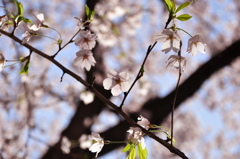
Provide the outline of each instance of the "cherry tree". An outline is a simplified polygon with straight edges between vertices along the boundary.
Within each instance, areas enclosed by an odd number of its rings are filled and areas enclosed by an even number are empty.
[[[114,0],[110,2],[105,0],[87,1],[53,1],[49,2],[39,1],[20,2],[15,0],[14,2],[2,1],[0,23],[1,28],[0,67],[1,92],[0,96],[1,110],[0,152],[2,158],[87,158],[100,157],[107,152],[115,158],[133,158],[137,155],[141,158],[234,158],[240,157],[238,144],[239,132],[238,113],[240,104],[237,96],[239,89],[239,81],[236,75],[239,73],[239,31],[238,27],[240,2],[236,0],[206,1],[172,1],[168,0],[160,1],[140,1]]]

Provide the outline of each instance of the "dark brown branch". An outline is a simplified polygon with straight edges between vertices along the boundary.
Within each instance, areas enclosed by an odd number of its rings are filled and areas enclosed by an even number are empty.
[[[126,114],[118,107],[104,96],[97,90],[84,80],[79,76],[70,70],[65,67],[60,63],[57,61],[52,57],[35,48],[28,44],[22,44],[22,41],[17,37],[16,36],[2,30],[0,30],[0,32],[6,36],[7,36],[20,44],[24,46],[30,50],[50,61],[67,74],[68,74],[79,82],[83,84],[83,85],[88,88],[92,87],[91,88],[91,91],[107,105],[111,107],[113,109],[126,120],[131,125],[136,127],[137,126],[141,128],[142,129],[142,127],[140,126],[135,122]],[[169,144],[165,141],[159,138],[155,135],[151,133],[146,130],[142,130],[146,133],[150,137],[154,139],[169,149],[170,151],[183,158],[186,159],[181,151],[178,150],[174,147],[169,147]]]
[[[176,103],[175,109],[179,108],[180,104],[184,102],[187,99],[193,96],[194,93],[199,90],[203,83],[208,79],[216,72],[228,65],[240,56],[240,39],[221,52],[216,54],[216,56],[212,57],[209,61],[204,64],[198,69],[186,80],[181,84],[179,88],[178,99]],[[148,112],[151,114],[148,119],[153,123],[162,123],[165,118],[168,117],[172,110],[171,104],[174,97],[174,90],[163,98],[158,97],[151,99],[145,103],[144,103],[142,107],[142,111],[137,113],[141,114],[141,112]],[[112,128],[101,134],[108,137],[117,132],[117,136],[113,136],[120,140],[124,140],[125,138],[126,125],[129,124],[125,121],[121,121],[119,124]],[[113,145],[110,147],[105,147],[102,151],[100,155],[107,153],[119,147],[119,145]],[[138,114],[130,114],[130,118],[135,118]]]

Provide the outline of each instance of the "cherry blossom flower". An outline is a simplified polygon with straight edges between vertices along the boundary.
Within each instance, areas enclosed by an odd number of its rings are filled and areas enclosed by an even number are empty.
[[[21,36],[23,37],[22,41],[23,41],[22,43],[24,44],[28,42],[33,35],[37,35],[37,33],[36,33],[44,24],[43,25],[44,21],[44,15],[41,13],[37,15],[34,15],[36,19],[36,21],[32,26],[28,25],[25,23],[23,23],[24,28],[25,26],[26,32]]]
[[[79,37],[75,40],[75,44],[79,46],[83,49],[88,49],[90,50],[95,47],[96,43],[97,36],[94,34],[90,34],[92,33],[88,30],[84,31],[81,31],[80,33],[80,37]]]
[[[183,72],[186,67],[186,59],[184,57],[180,57],[176,55],[171,55],[166,62],[167,64],[166,68],[167,67],[170,67],[168,66],[173,67],[175,67],[173,68],[179,69],[179,64],[181,60],[181,69]]]
[[[140,117],[138,117],[139,122],[138,120],[137,124],[138,124],[144,128],[148,130],[149,128],[150,123],[148,119],[140,115]]]
[[[181,40],[178,34],[175,32],[169,29],[164,29],[162,33],[161,34],[157,36],[156,40],[161,43],[162,43],[162,51],[166,53],[170,52],[172,50],[176,52],[180,49],[180,40]]]
[[[89,149],[89,151],[93,152],[94,154],[96,151],[96,156],[94,157],[97,157],[99,152],[101,151],[104,145],[104,139],[100,137],[101,136],[97,133],[92,132],[92,137],[95,142]]]
[[[2,26],[8,19],[7,15],[2,15],[4,16],[0,16],[0,26]]]
[[[44,15],[45,14],[41,13],[37,15],[34,15],[35,19],[36,17],[36,21],[30,28],[30,30],[37,31],[45,24],[43,24],[44,22]]]
[[[10,25],[8,19],[7,15],[2,15],[4,16],[0,16],[0,28],[5,31],[7,31]]]
[[[70,152],[71,144],[71,143],[68,138],[64,136],[62,139],[61,144],[61,149],[64,153],[68,154]]]
[[[113,70],[109,70],[111,71],[107,74],[108,78],[103,81],[103,83],[104,89],[108,89],[107,90],[111,89],[111,92],[113,96],[117,96],[121,94],[121,92],[125,92],[128,91],[128,90],[130,86],[129,80],[129,76],[128,72],[122,72],[118,74],[118,73]]]
[[[76,53],[76,57],[77,56],[74,60],[74,65],[76,65],[80,63],[80,64],[83,70],[85,67],[88,72],[91,68],[91,66],[95,66],[96,61],[95,60],[93,56],[93,53],[89,50],[83,49],[85,50],[81,50]]]
[[[0,55],[0,73],[4,67],[5,63],[5,58],[3,54],[1,52]]]
[[[93,102],[94,98],[94,94],[92,92],[88,91],[85,91],[80,94],[80,99],[85,103],[83,104],[87,105]]]
[[[23,37],[22,42],[24,44],[28,42],[33,35],[28,31],[27,31],[21,36]]]
[[[37,33],[33,30],[32,30],[31,26],[25,23],[23,23],[23,26],[26,30],[24,34],[21,36],[23,37],[22,42],[24,44],[28,42],[33,35],[37,35]]]
[[[142,131],[141,130],[139,127],[130,127],[130,128],[127,132],[129,133],[128,138],[129,141],[135,145],[139,145],[137,144],[141,143],[142,149],[145,149],[146,145],[145,147],[145,142]]]
[[[205,50],[206,44],[205,44],[201,35],[198,34],[193,37],[189,39],[188,44],[187,52],[190,52],[188,53],[192,52],[193,57],[194,56],[196,55],[198,51],[205,54],[206,53]]]

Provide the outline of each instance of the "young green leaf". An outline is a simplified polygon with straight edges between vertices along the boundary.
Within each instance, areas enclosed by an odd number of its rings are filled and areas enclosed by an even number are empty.
[[[176,13],[183,9],[192,3],[193,2],[186,2],[184,3],[177,8],[175,12]]]
[[[23,21],[24,23],[28,23],[33,24],[31,20],[27,18],[24,18]]]
[[[138,145],[138,154],[140,158],[141,159],[147,159],[148,153],[146,148],[144,149],[142,149],[142,146],[140,142]]]
[[[181,21],[186,21],[190,19],[191,18],[193,17],[187,14],[183,14],[177,17],[176,18]]]
[[[134,146],[131,146],[131,149],[129,154],[127,158],[128,159],[135,159],[136,155],[136,150]]]
[[[85,4],[86,14],[88,18],[88,20],[90,20],[91,21],[94,15],[95,11],[94,10],[90,10],[90,8],[86,5]]]
[[[15,0],[15,4],[17,8],[18,12],[18,16],[23,16],[24,12],[24,9],[22,3],[17,1],[18,0]]]
[[[172,3],[171,13],[174,13],[176,9],[176,6],[174,0]]]
[[[130,150],[131,146],[131,144],[130,144],[126,145],[126,147],[120,152],[126,152]]]
[[[25,74],[25,72],[28,76],[29,64],[30,66],[30,61],[28,60],[25,64],[20,73],[20,75],[23,74]]]
[[[169,12],[173,11],[172,10],[173,2],[170,0],[164,0],[165,3]]]

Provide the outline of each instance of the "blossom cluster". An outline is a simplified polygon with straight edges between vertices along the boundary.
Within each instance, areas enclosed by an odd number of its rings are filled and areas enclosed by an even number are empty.
[[[162,47],[161,50],[165,53],[169,53],[172,49],[172,51],[176,52],[180,51],[181,47],[181,39],[177,32],[172,30],[173,29],[164,29],[161,34],[157,36],[156,40],[161,43],[162,43]],[[194,56],[196,55],[198,51],[202,53],[206,53],[205,50],[206,44],[205,44],[201,35],[197,34],[189,39],[188,43],[187,52],[192,54]],[[180,55],[172,55],[168,58],[167,62],[167,66],[165,67],[169,67],[170,66],[178,69],[182,68],[181,69],[183,72],[186,67],[186,59]]]
[[[79,139],[77,143],[77,145],[75,141],[71,141],[66,137],[64,136],[62,139],[61,146],[61,150],[66,154],[70,153],[71,149],[71,148],[79,146],[79,147],[83,149],[87,149],[88,148],[90,152],[96,153],[95,157],[97,157],[99,153],[102,149],[104,146],[104,144],[117,143],[117,142],[105,140],[99,134],[93,131],[91,135],[87,135],[83,134]],[[126,142],[130,145],[134,147],[141,145],[141,150],[147,151],[146,150],[145,142],[144,138],[144,134],[140,128],[138,127],[130,127],[129,131],[128,129],[127,131],[128,135],[128,139]],[[147,130],[150,128],[150,123],[148,119],[140,115],[140,117],[138,117],[138,121],[137,124],[138,124],[142,127]]]
[[[7,16],[8,15],[2,15],[4,16],[0,16],[0,29],[5,30],[3,31],[7,31],[10,26],[11,23],[10,22]]]
[[[24,44],[28,42],[31,38],[32,36],[37,35],[37,31],[40,30],[41,27],[43,26],[47,27],[48,26],[44,25],[44,14],[42,13],[35,15],[34,16],[36,20],[35,23],[31,25],[24,23],[23,24],[23,25],[26,30],[24,34],[21,36],[23,37],[22,42]]]
[[[83,70],[85,68],[88,72],[91,68],[91,66],[95,66],[96,62],[93,56],[93,54],[91,50],[95,47],[96,43],[97,36],[94,34],[93,34],[88,30],[83,30],[80,32],[80,36],[75,40],[75,45],[76,45],[83,49],[79,51],[76,54],[77,57],[74,60],[74,65],[76,65],[80,64]]]

